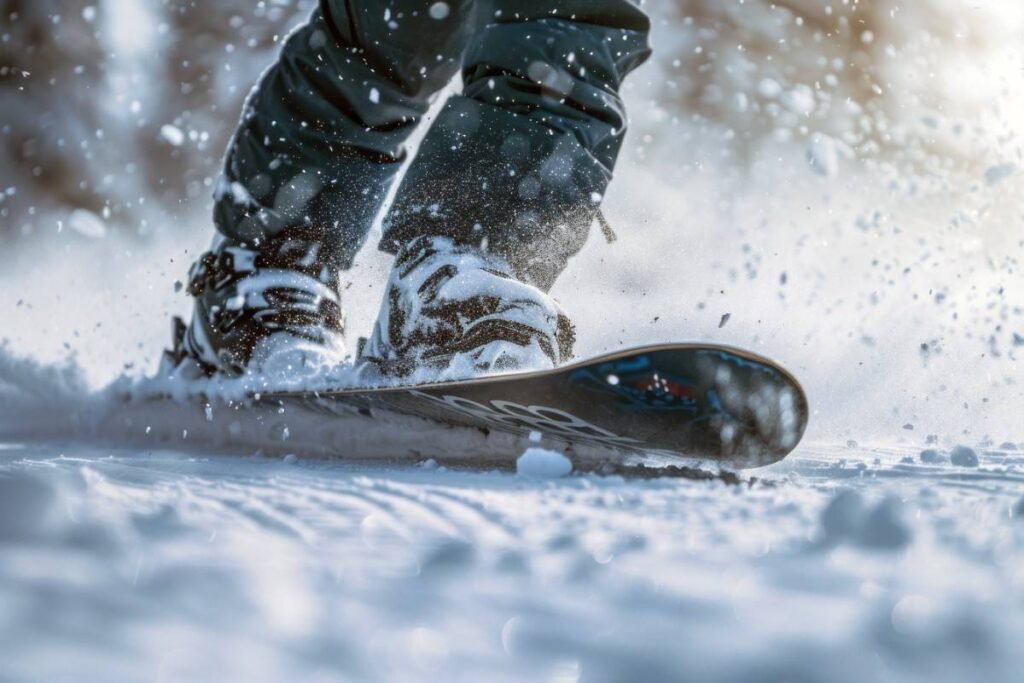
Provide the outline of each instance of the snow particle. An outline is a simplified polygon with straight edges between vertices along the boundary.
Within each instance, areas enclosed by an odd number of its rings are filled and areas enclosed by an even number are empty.
[[[516,473],[521,476],[543,478],[557,478],[569,475],[573,469],[571,460],[558,452],[536,447],[530,447],[516,461]]]
[[[806,159],[812,170],[818,175],[827,178],[835,178],[839,172],[839,151],[834,139],[826,135],[815,135],[811,140],[806,150]]]
[[[370,102],[377,104],[380,102],[380,92],[376,87],[370,89],[369,98]]]
[[[782,99],[783,104],[792,112],[801,116],[806,117],[814,113],[816,107],[816,103],[813,90],[809,87],[805,85],[797,85],[787,92]]]
[[[950,460],[953,465],[964,467],[976,467],[980,464],[978,457],[974,450],[966,446],[958,445],[950,452]]]
[[[758,91],[761,96],[770,99],[778,97],[782,92],[782,88],[778,82],[770,78],[763,78],[758,85]]]
[[[718,327],[720,329],[724,327],[729,321],[731,317],[731,313],[727,313],[722,315]]]
[[[432,19],[439,20],[447,18],[450,13],[450,8],[447,2],[434,2],[429,9],[429,14]]]
[[[69,216],[67,225],[71,229],[83,236],[94,239],[102,239],[106,234],[107,228],[103,220],[93,212],[83,209],[76,209]]]
[[[574,79],[566,72],[557,68],[546,62],[538,60],[530,63],[527,69],[527,74],[530,79],[563,96],[568,96],[574,87]]]
[[[1011,163],[1006,163],[989,167],[985,172],[985,180],[987,184],[994,185],[1012,176],[1017,170],[1015,165]]]
[[[325,31],[319,30],[315,30],[311,35],[309,39],[309,45],[312,50],[322,50],[328,43],[328,37]]]
[[[169,144],[176,147],[181,146],[185,140],[185,134],[178,128],[170,124],[164,124],[160,130],[160,136]]]

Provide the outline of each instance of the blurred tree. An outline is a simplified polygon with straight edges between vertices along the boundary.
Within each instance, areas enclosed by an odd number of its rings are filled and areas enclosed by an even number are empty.
[[[137,230],[146,226],[147,205],[162,216],[206,208],[227,142],[235,126],[246,94],[273,59],[286,32],[310,14],[317,0],[218,0],[120,0],[0,0],[0,109],[3,113],[0,137],[0,241],[52,226],[78,208],[109,219],[110,227]]]
[[[274,57],[284,35],[314,9],[314,0],[0,0],[0,240],[50,228],[73,209],[85,209],[109,219],[110,227],[137,231],[153,213],[168,230],[177,224],[166,216],[204,215],[223,154],[247,93]],[[655,104],[686,120],[694,119],[715,132],[725,154],[747,158],[767,143],[806,145],[815,169],[828,175],[842,155],[931,173],[1002,154],[1019,118],[1004,106],[1018,84],[1024,3],[973,4],[967,0],[753,0],[672,0],[646,4],[658,23],[654,52],[664,81]]]
[[[883,0],[675,0],[652,8],[661,15],[665,27],[655,53],[669,81],[662,100],[673,109],[723,129],[722,145],[736,155],[747,157],[767,142],[801,142],[818,154],[819,172],[830,156],[852,156],[893,166],[896,170],[935,172],[967,164],[1004,132],[1006,121],[991,122],[984,135],[979,120],[1009,85],[1004,78],[1015,66],[1024,14],[1021,3],[990,3],[983,8],[968,0],[923,0],[913,3]]]
[[[0,143],[0,239],[40,230],[41,215],[55,207],[84,207],[100,213],[107,202],[104,179],[111,159],[105,148],[108,131],[104,130],[101,104],[103,100],[105,60],[96,25],[97,9],[87,0],[0,0],[0,108],[3,112]]]
[[[228,141],[236,125],[244,99],[260,75],[274,60],[280,42],[291,28],[304,20],[316,4],[316,0],[222,0],[214,3],[197,0],[149,0],[159,7],[159,30],[163,52],[161,66],[163,86],[159,91],[155,108],[160,114],[141,130],[141,141],[148,163],[149,185],[164,203],[199,201],[207,204]]]

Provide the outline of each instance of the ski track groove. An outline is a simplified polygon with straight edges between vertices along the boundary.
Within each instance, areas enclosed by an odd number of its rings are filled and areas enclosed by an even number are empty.
[[[393,482],[378,484],[378,490],[382,490],[410,501],[428,511],[434,518],[442,520],[451,527],[451,535],[459,536],[465,540],[479,540],[484,536],[493,536],[500,542],[512,542],[517,538],[505,523],[483,513],[475,504],[433,487]]]
[[[226,508],[233,510],[250,522],[252,531],[260,531],[269,530],[306,543],[311,543],[315,538],[315,534],[303,525],[290,520],[273,505],[260,500],[252,495],[242,499],[226,499],[222,501]]]
[[[352,486],[345,488],[317,488],[315,493],[307,493],[309,501],[320,501],[329,506],[336,519],[356,521],[355,527],[371,518],[377,521],[383,521],[395,533],[405,540],[412,538],[408,522],[398,515],[389,503],[366,495],[359,487]]]
[[[424,491],[433,496],[435,500],[443,501],[437,506],[447,508],[452,516],[458,516],[465,521],[466,525],[471,528],[481,527],[486,529],[501,542],[517,542],[520,538],[519,530],[512,527],[505,517],[488,511],[484,503],[472,500],[470,496],[460,496],[453,493],[432,487],[425,487]]]
[[[262,499],[262,496],[273,496],[274,491],[267,482],[252,481],[247,484],[225,480],[205,479],[201,477],[187,477],[180,481],[190,502],[208,510],[219,510],[221,514],[213,514],[213,521],[228,527],[234,522],[244,522],[249,533],[261,533],[269,530],[289,538],[309,543],[316,537],[312,530],[291,520],[272,503]],[[172,491],[168,490],[166,503],[173,504],[174,496]]]
[[[383,524],[404,541],[411,541],[416,535],[413,526],[419,524],[420,520],[405,517],[397,511],[390,501],[367,495],[365,491],[353,490],[334,490],[327,492],[322,491],[309,500],[333,501],[327,503],[335,515],[353,522],[354,528],[368,523]],[[335,526],[332,531],[339,531]]]
[[[361,493],[369,499],[377,501],[382,506],[386,505],[390,507],[395,517],[414,521],[429,527],[432,533],[467,540],[475,537],[473,530],[462,527],[446,515],[436,506],[425,500],[422,493],[404,491],[390,484],[378,483]]]

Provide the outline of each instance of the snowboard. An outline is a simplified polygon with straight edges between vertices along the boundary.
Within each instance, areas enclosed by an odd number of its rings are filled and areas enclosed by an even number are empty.
[[[620,463],[657,460],[664,464],[711,460],[726,468],[761,467],[781,460],[798,445],[808,421],[808,401],[798,381],[778,364],[752,353],[720,345],[669,344],[620,351],[548,370],[415,386],[260,394],[255,403],[290,414],[311,413],[331,418],[351,415],[354,410],[369,418],[388,412],[417,417],[445,426],[475,429],[491,436],[483,459],[513,461],[529,441],[565,453],[575,461]]]

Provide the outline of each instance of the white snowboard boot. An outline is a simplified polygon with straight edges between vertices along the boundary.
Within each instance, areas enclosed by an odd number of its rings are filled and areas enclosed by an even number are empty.
[[[398,254],[372,336],[361,351],[362,373],[387,378],[407,378],[416,373],[415,382],[469,378],[485,373],[549,369],[567,361],[572,355],[574,327],[555,301],[544,292],[517,279],[507,260],[476,246],[461,245],[446,237],[419,237],[402,248]]]

